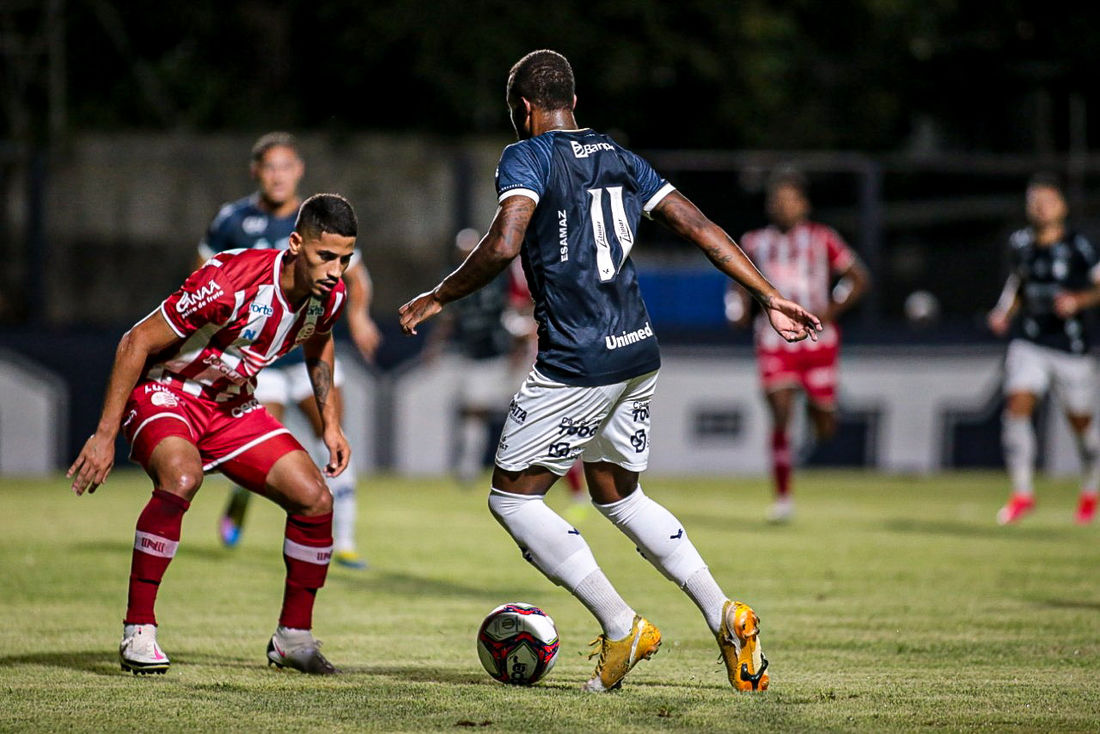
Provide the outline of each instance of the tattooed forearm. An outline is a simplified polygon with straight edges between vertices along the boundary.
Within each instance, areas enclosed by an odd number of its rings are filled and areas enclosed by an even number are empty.
[[[519,253],[528,224],[535,208],[534,201],[524,196],[514,196],[505,200],[498,211],[486,236],[460,266],[440,283],[435,292],[440,303],[445,304],[458,299],[475,291],[492,281]]]
[[[321,359],[307,360],[307,367],[314,393],[315,399],[319,409],[323,414],[332,386],[332,368],[329,363]]]

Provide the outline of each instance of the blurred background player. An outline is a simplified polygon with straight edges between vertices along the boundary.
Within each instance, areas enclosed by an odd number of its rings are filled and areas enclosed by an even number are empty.
[[[285,249],[301,202],[297,189],[306,169],[294,136],[285,132],[273,132],[261,136],[252,147],[250,171],[259,188],[253,194],[222,206],[198,247],[199,266],[215,254],[234,249]],[[298,406],[316,435],[302,440],[320,466],[324,464],[320,438],[321,422],[313,398],[301,350],[294,350],[276,364],[264,370],[257,378],[256,397],[278,420],[282,420],[286,406]],[[366,360],[372,359],[380,341],[380,334],[369,314],[372,285],[358,249],[344,276],[348,300],[347,321],[352,341]],[[328,481],[334,500],[335,559],[338,564],[352,568],[363,568],[367,564],[357,550],[355,538],[357,474],[353,462],[344,473]],[[239,541],[251,493],[235,485],[219,524],[219,534],[226,547],[234,547]],[[341,414],[343,373],[339,359],[336,364],[334,399]]]
[[[205,473],[218,471],[280,505],[287,513],[283,552],[286,570],[283,604],[277,627],[267,646],[268,663],[318,675],[338,672],[321,653],[311,631],[315,597],[325,581],[332,552],[332,497],[317,466],[301,445],[254,397],[255,375],[300,343],[307,357],[308,376],[323,426],[326,476],[335,477],[345,470],[351,454],[332,399],[333,349],[331,330],[347,300],[341,277],[353,256],[358,223],[350,203],[336,194],[320,194],[306,199],[286,250],[236,250],[218,254],[192,274],[181,287],[124,335],[118,344],[98,426],[68,471],[74,493],[95,492],[113,467],[115,438],[121,428],[132,447],[131,456],[153,480],[153,494],[137,519],[124,627],[118,655],[123,669],[137,674],[164,673],[171,663],[157,642],[157,621],[154,608],[161,581],[179,545],[183,517],[200,488]]]
[[[1032,416],[1040,398],[1052,389],[1068,419],[1084,470],[1076,521],[1085,525],[1093,520],[1100,486],[1100,435],[1094,422],[1096,384],[1094,359],[1090,356],[1084,312],[1100,303],[1100,259],[1090,241],[1067,227],[1068,205],[1057,177],[1043,173],[1033,177],[1026,190],[1026,214],[1030,226],[1013,233],[1008,241],[1012,266],[999,300],[987,319],[990,329],[1000,337],[1012,331],[1004,366],[1005,410],[1002,417],[1002,443],[1011,486],[1011,497],[996,515],[999,525],[1015,522],[1035,506],[1033,480],[1037,448]]]
[[[519,254],[534,299],[539,343],[536,363],[515,395],[498,445],[488,504],[493,515],[512,537],[526,559],[550,580],[566,589],[592,613],[604,630],[593,643],[599,662],[583,689],[590,692],[614,691],[636,663],[658,652],[661,632],[626,603],[600,568],[583,536],[545,503],[544,496],[578,458],[583,461],[588,489],[599,512],[632,541],[644,558],[686,594],[700,609],[720,648],[731,685],[737,690],[764,690],[768,687],[767,664],[759,644],[759,618],[747,604],[733,601],[722,592],[679,520],[640,489],[639,476],[649,463],[652,400],[660,366],[660,353],[630,255],[640,218],[646,213],[700,248],[717,268],[749,289],[762,304],[777,331],[792,340],[815,337],[821,323],[795,303],[782,299],[731,239],[644,161],[600,132],[578,126],[573,114],[576,98],[572,68],[562,54],[543,49],[527,54],[509,70],[506,98],[518,142],[503,149],[496,176],[498,207],[488,233],[457,270],[398,309],[406,335],[450,304],[491,283]]]
[[[766,206],[771,225],[745,234],[740,245],[768,280],[784,295],[819,315],[824,328],[817,341],[787,342],[779,336],[762,314],[755,319],[755,343],[759,372],[772,423],[771,446],[775,499],[768,516],[773,523],[789,520],[793,513],[791,490],[792,458],[790,428],[798,391],[804,392],[807,412],[817,441],[829,440],[835,433],[840,331],[835,321],[856,303],[871,284],[868,271],[835,230],[809,219],[808,183],[802,173],[789,167],[775,172],[767,183]],[[752,318],[752,304],[746,291],[731,283],[726,302],[727,318],[736,325],[747,326]]]

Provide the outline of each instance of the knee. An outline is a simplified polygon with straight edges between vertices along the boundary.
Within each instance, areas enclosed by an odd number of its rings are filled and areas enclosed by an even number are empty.
[[[203,476],[201,468],[197,467],[173,467],[158,477],[157,488],[182,498],[188,501],[192,500],[202,484]]]
[[[305,482],[297,498],[299,506],[298,513],[308,516],[324,515],[332,512],[333,504],[331,492],[321,477],[317,476]]]

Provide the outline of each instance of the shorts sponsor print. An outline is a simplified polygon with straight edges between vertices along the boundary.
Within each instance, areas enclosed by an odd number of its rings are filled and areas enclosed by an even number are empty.
[[[220,471],[250,490],[262,492],[267,474],[276,461],[291,450],[304,450],[295,438],[255,398],[245,397],[240,400],[218,403],[185,393],[176,382],[141,382],[132,391],[124,412],[123,432],[131,447],[131,458],[147,469],[154,449],[166,438],[173,436],[183,438],[197,447],[205,472]]]
[[[541,466],[563,476],[578,458],[586,462],[610,462],[632,471],[642,471],[647,467],[649,454],[650,406],[658,375],[657,371],[610,385],[587,387],[573,386],[553,381],[533,369],[511,402],[496,454],[496,462],[503,470],[518,471],[534,466]]]

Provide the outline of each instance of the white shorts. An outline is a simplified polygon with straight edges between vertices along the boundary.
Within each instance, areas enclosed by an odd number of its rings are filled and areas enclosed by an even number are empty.
[[[1075,355],[1059,350],[1035,344],[1024,339],[1014,339],[1009,344],[1005,361],[1005,373],[1004,390],[1005,394],[1025,392],[1043,396],[1051,387],[1066,412],[1077,415],[1091,415],[1095,408],[1094,400],[1095,388],[1095,362],[1090,355]]]
[[[649,463],[650,403],[656,386],[658,371],[610,385],[590,387],[570,386],[551,380],[533,369],[512,401],[496,454],[496,464],[507,471],[520,471],[533,466],[541,466],[563,476],[579,456],[585,462],[610,462],[631,471],[643,472]]]
[[[262,404],[267,405],[273,404],[284,405],[297,404],[314,395],[305,362],[282,367],[276,366],[264,368],[258,373],[254,395],[255,399]],[[336,387],[342,387],[345,382],[340,360],[335,359],[333,382]]]

